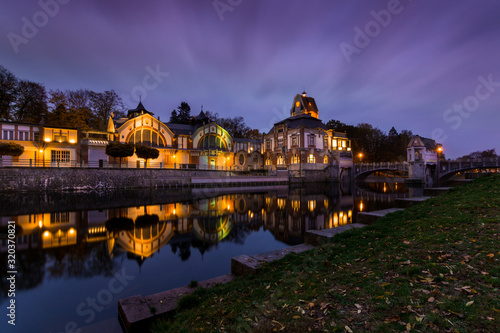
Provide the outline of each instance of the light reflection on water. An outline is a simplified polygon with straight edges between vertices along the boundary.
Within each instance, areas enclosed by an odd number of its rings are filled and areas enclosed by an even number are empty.
[[[138,294],[147,295],[188,284],[192,280],[203,280],[230,272],[230,258],[240,254],[252,255],[301,243],[306,231],[331,228],[355,222],[357,212],[393,207],[396,197],[406,197],[412,193],[403,184],[385,183],[371,183],[357,186],[347,185],[330,185],[301,188],[276,187],[273,191],[258,193],[244,193],[222,194],[207,198],[192,189],[193,200],[149,205],[146,197],[143,204],[131,207],[117,207],[106,209],[67,210],[45,212],[36,210],[0,217],[2,229],[10,219],[16,221],[17,237],[17,259],[18,273],[16,278],[17,330],[25,331],[62,332],[68,324],[91,330],[106,328],[109,332],[120,331],[116,321],[117,301],[122,298]],[[122,288],[115,287],[116,275],[124,272],[130,278]],[[7,286],[3,275],[1,307],[7,306]],[[7,260],[7,243],[2,239],[0,250],[3,263]],[[33,206],[43,206],[43,202]]]

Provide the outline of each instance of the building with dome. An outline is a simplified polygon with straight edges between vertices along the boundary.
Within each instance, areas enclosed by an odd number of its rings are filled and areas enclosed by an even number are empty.
[[[346,133],[338,132],[328,128],[319,118],[319,112],[314,98],[307,96],[306,92],[295,95],[290,112],[290,117],[275,123],[271,130],[264,136],[263,151],[265,168],[273,170],[288,169],[292,175],[303,176],[305,170],[323,170],[329,167],[335,169],[337,173],[333,172],[332,177],[340,177],[347,171],[352,168],[352,160],[351,141],[347,138]]]

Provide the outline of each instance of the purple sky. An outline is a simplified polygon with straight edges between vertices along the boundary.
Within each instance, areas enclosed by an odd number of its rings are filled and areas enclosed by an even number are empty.
[[[114,89],[124,100],[127,108],[135,108],[141,93],[144,106],[167,122],[171,111],[185,100],[192,106],[192,114],[197,114],[201,106],[224,117],[243,116],[249,126],[268,131],[273,123],[288,116],[293,97],[305,89],[316,100],[322,120],[337,119],[348,124],[369,123],[386,132],[394,125],[397,130],[408,129],[425,137],[433,137],[444,144],[446,156],[452,158],[474,151],[495,148],[500,154],[500,2],[496,0],[446,0],[438,1],[412,0],[316,1],[217,0],[220,9],[215,8],[213,0],[104,1],[100,0],[43,0],[33,1],[9,1],[0,14],[1,64],[21,78],[45,84],[47,89],[72,89],[85,88],[97,91]],[[381,13],[377,24],[372,13]],[[355,31],[371,34],[370,40]],[[149,73],[159,69],[156,79]],[[33,23],[37,31],[28,28]]]

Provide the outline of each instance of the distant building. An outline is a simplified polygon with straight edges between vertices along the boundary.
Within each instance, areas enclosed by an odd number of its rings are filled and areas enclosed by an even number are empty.
[[[295,96],[289,117],[274,124],[273,128],[264,136],[264,159],[265,168],[272,169],[287,169],[294,173],[300,173],[304,170],[322,170],[329,166],[335,166],[341,169],[348,169],[352,167],[351,141],[347,138],[346,134],[329,129],[319,118],[319,112],[315,100],[304,92]]]
[[[425,183],[430,184],[435,181],[439,156],[442,150],[442,145],[437,143],[431,139],[415,135],[411,139],[407,147],[407,160],[409,164],[409,178],[412,178],[425,180]]]

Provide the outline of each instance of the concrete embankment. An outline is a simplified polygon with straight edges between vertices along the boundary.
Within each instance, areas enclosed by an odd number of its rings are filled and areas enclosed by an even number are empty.
[[[198,170],[158,169],[102,169],[70,168],[2,168],[0,172],[0,192],[5,191],[83,191],[117,189],[152,188],[202,188],[244,186],[259,186],[283,184],[288,184],[288,177],[278,176],[255,176],[249,175],[241,176],[236,173],[228,171]]]

